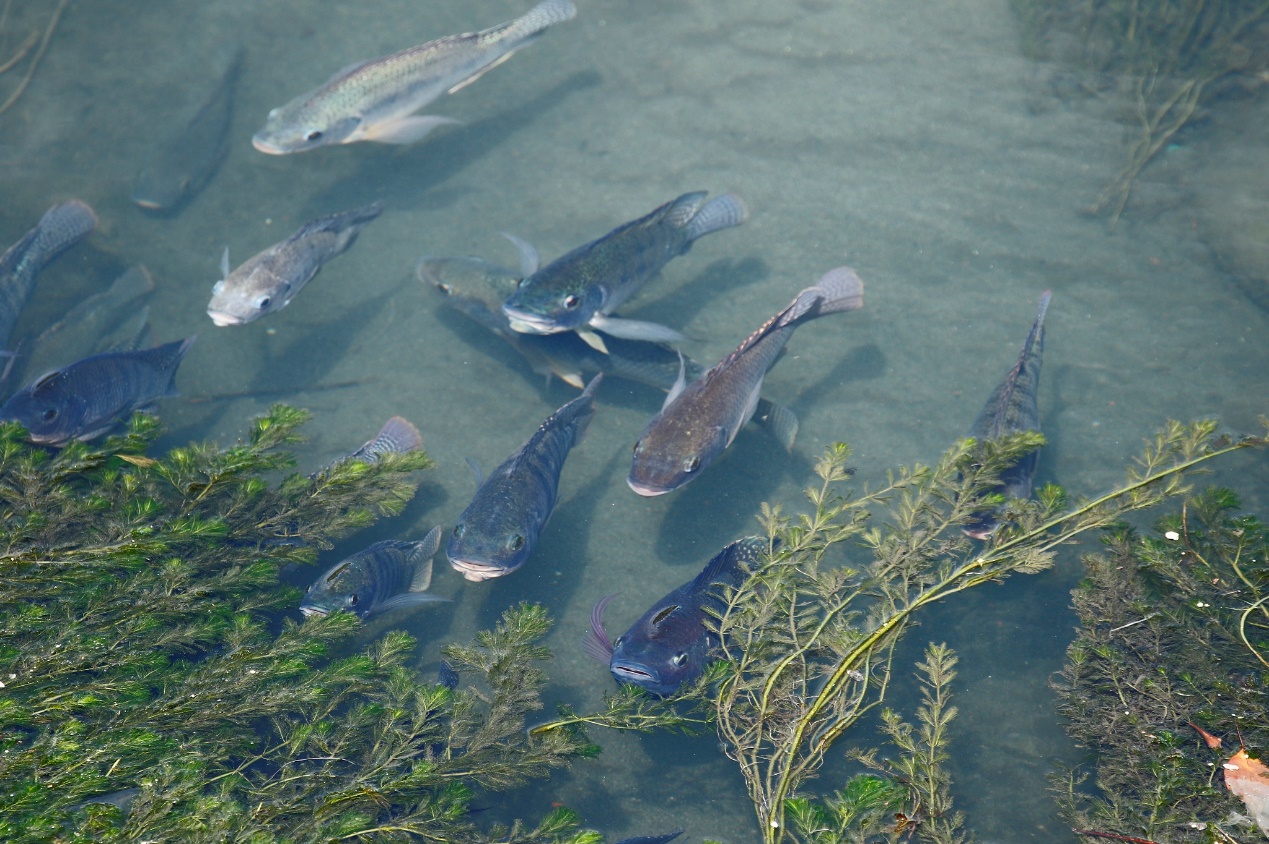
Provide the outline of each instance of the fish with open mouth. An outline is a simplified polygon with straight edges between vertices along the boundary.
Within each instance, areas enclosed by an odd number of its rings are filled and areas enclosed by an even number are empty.
[[[299,609],[306,617],[327,615],[338,610],[351,612],[363,620],[392,610],[448,600],[428,593],[433,571],[433,557],[439,549],[443,530],[437,525],[420,541],[385,540],[378,542],[332,566],[307,589]]]

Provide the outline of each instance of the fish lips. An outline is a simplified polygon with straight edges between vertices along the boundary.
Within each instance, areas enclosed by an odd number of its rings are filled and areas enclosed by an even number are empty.
[[[329,610],[325,608],[313,605],[306,604],[299,607],[300,611],[305,618],[322,617],[329,615]]]
[[[677,489],[680,484],[672,486],[664,486],[648,482],[636,480],[633,474],[627,478],[627,485],[635,492],[646,497],[653,497],[665,494]]]
[[[615,659],[610,664],[610,670],[615,679],[620,683],[635,685],[659,696],[665,696],[673,693],[677,688],[662,681],[658,673],[648,667],[637,662]]]
[[[208,308],[207,313],[216,327],[223,327],[246,324],[249,321],[240,316],[226,311]]]
[[[549,317],[504,305],[503,311],[509,322],[511,328],[519,333],[544,335],[557,333],[572,330],[573,326],[564,326]]]
[[[255,149],[263,153],[274,155],[279,155],[288,154],[294,150],[279,145],[271,141],[261,132],[254,135],[252,139],[252,144]]]
[[[503,576],[516,570],[520,566],[505,567],[480,561],[454,557],[446,554],[453,569],[461,573],[466,580],[473,582],[480,582]]]

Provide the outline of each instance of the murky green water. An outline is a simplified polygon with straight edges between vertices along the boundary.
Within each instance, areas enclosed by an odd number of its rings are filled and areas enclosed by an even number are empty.
[[[621,630],[653,600],[689,578],[723,544],[752,530],[762,500],[796,504],[815,457],[833,440],[851,442],[860,479],[935,456],[964,431],[1017,354],[1042,289],[1053,289],[1040,403],[1047,436],[1038,478],[1092,494],[1121,479],[1126,460],[1163,419],[1215,416],[1232,430],[1253,430],[1269,393],[1265,316],[1213,262],[1186,197],[1132,208],[1116,228],[1081,213],[1122,163],[1124,125],[1099,101],[1053,96],[1043,68],[1022,57],[1007,0],[955,0],[949,3],[805,0],[698,2],[578,0],[580,15],[475,84],[427,109],[466,121],[410,148],[357,144],[283,157],[261,155],[249,145],[266,112],[354,61],[519,16],[531,4],[509,0],[331,2],[324,0],[70,3],[30,89],[0,121],[0,242],[12,243],[56,200],[80,196],[99,212],[101,230],[48,271],[18,330],[28,337],[128,265],[145,263],[156,278],[151,317],[159,342],[199,333],[177,379],[184,397],[162,405],[172,441],[237,438],[248,418],[280,399],[315,411],[303,469],[354,449],[394,413],[413,420],[438,464],[407,513],[363,538],[414,537],[457,516],[476,486],[464,457],[495,466],[574,390],[541,381],[500,341],[463,321],[411,275],[418,256],[472,254],[515,265],[504,230],[536,243],[546,261],[688,190],[737,191],[751,207],[744,228],[708,236],[622,312],[672,325],[693,337],[688,354],[715,361],[829,267],[849,262],[866,282],[866,308],[799,329],[764,393],[796,410],[802,427],[792,459],[763,431],[743,431],[724,461],[686,489],[654,500],[637,497],[625,485],[630,445],[661,401],[655,391],[609,379],[588,437],[564,470],[562,500],[534,560],[510,577],[474,585],[439,567],[434,588],[455,603],[396,620],[423,638],[429,660],[444,641],[464,639],[516,600],[544,601],[557,617],[550,698],[593,707],[612,681],[578,646],[592,603],[617,591],[608,624]],[[1080,575],[1076,548],[1050,573],[972,594],[931,614],[910,638],[910,656],[928,639],[949,641],[961,655],[955,757],[958,802],[984,841],[1067,841],[1043,790],[1052,762],[1079,759],[1061,731],[1046,684],[1071,636],[1067,592]],[[752,820],[738,775],[709,739],[601,735],[604,755],[489,808],[490,819],[537,814],[564,802],[614,838],[688,826],[688,840],[753,841]],[[242,328],[214,328],[204,311],[225,245],[235,264],[289,234],[307,219],[379,199],[388,209],[284,311]],[[129,182],[153,141],[194,104],[219,44],[235,37],[247,47],[229,157],[205,190],[176,217],[145,215],[128,201]],[[1146,174],[1160,184],[1183,187],[1205,141],[1196,133]],[[1246,458],[1221,475],[1257,507],[1269,500],[1264,458]],[[19,38],[49,11],[26,3],[11,18]],[[911,712],[916,702],[900,687],[892,703]]]

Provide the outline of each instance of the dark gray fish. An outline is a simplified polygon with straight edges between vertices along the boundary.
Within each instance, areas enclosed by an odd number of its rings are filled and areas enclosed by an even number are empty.
[[[769,540],[761,537],[748,537],[729,544],[713,557],[697,577],[675,589],[655,603],[622,635],[610,643],[602,624],[603,611],[614,596],[607,596],[595,605],[591,618],[591,629],[582,642],[587,655],[607,664],[617,682],[635,684],[658,696],[671,695],[701,675],[719,643],[718,636],[705,625],[706,617],[721,613],[724,608],[724,586],[739,587],[748,575],[748,567],[761,561],[770,548]]]
[[[653,836],[639,836],[623,839],[615,844],[666,844],[679,836],[685,831],[682,827],[666,834]]]
[[[442,529],[437,525],[420,541],[387,540],[378,542],[336,564],[315,581],[307,590],[299,609],[306,616],[325,616],[340,609],[351,612],[363,620],[388,611],[447,599],[427,593],[433,573],[432,558],[439,549]]]
[[[605,339],[607,354],[597,351],[573,332],[544,335],[524,334],[512,330],[500,304],[518,283],[519,276],[513,271],[474,257],[450,257],[446,258],[424,258],[415,266],[419,280],[437,287],[446,297],[446,304],[505,340],[524,357],[534,372],[547,377],[555,376],[580,389],[588,378],[600,373],[669,391],[676,383],[682,369],[692,381],[705,371],[699,363],[660,343],[611,337]],[[789,408],[760,398],[753,421],[769,430],[787,450],[791,449],[798,427],[796,415]]]
[[[375,437],[361,446],[355,451],[334,461],[325,468],[325,471],[347,460],[357,460],[368,463],[375,463],[385,454],[402,453],[422,448],[423,440],[417,428],[402,416],[395,416],[386,421]],[[319,472],[310,475],[310,479],[316,478]]]
[[[134,176],[131,193],[132,202],[148,210],[174,212],[203,188],[222,161],[228,148],[228,134],[233,112],[234,93],[242,62],[243,50],[240,44],[234,43],[223,47],[218,66],[222,68],[214,87],[189,120],[151,150],[145,163]]]
[[[477,582],[505,575],[521,567],[530,556],[556,505],[560,473],[570,450],[580,442],[594,412],[593,396],[602,378],[601,374],[593,379],[580,396],[566,404],[545,420],[528,441],[482,481],[472,501],[459,517],[447,546],[447,556],[452,566],[468,580]]]
[[[0,409],[0,419],[17,421],[27,428],[32,442],[61,447],[73,440],[85,441],[97,437],[127,418],[133,411],[150,407],[158,399],[177,395],[174,383],[175,373],[195,338],[191,337],[146,350],[106,353],[92,356],[41,376],[8,399]]]
[[[80,200],[72,199],[54,206],[45,212],[36,226],[0,256],[0,350],[8,347],[15,326],[22,310],[34,289],[38,273],[62,252],[86,237],[96,226],[97,218],[92,208]]]
[[[602,352],[605,343],[591,329],[618,337],[665,342],[685,339],[679,333],[658,324],[617,318],[612,313],[642,288],[668,261],[687,252],[695,240],[706,234],[742,224],[748,215],[741,198],[728,193],[705,203],[706,191],[684,194],[643,217],[620,226],[599,239],[571,251],[540,270],[527,274],[502,306],[514,330],[525,333],[548,334],[574,330]],[[522,250],[527,269],[536,262],[536,253]]]
[[[222,257],[222,280],[215,283],[207,311],[215,325],[222,326],[246,324],[286,306],[326,263],[352,246],[362,228],[381,214],[384,205],[378,202],[364,207],[315,219],[306,223],[293,235],[261,252],[230,272],[227,247]]]
[[[108,288],[81,301],[35,340],[29,352],[19,357],[23,372],[29,374],[44,373],[56,368],[60,362],[80,359],[96,354],[113,351],[130,351],[139,347],[148,327],[148,308],[138,302],[154,290],[154,283],[146,267],[136,265],[124,272]]]
[[[439,666],[438,672],[439,676],[439,683],[450,691],[454,691],[458,686],[460,682],[460,676],[456,669],[446,660],[442,660]]]
[[[1017,362],[1004,379],[995,389],[970,429],[969,436],[981,441],[998,439],[1003,436],[1029,431],[1040,431],[1037,403],[1037,395],[1041,370],[1045,334],[1044,323],[1052,292],[1046,290],[1040,297],[1037,315],[1024,343]],[[1038,449],[1024,456],[1001,474],[1001,485],[995,490],[1010,499],[1026,499],[1030,497],[1039,455]],[[997,510],[993,509],[979,515],[961,528],[967,536],[982,540],[990,538],[1000,526]]]
[[[640,495],[653,496],[673,491],[695,478],[721,454],[755,412],[765,374],[776,361],[794,330],[801,324],[831,313],[855,310],[863,306],[863,283],[850,267],[841,267],[829,271],[813,286],[802,291],[790,305],[770,319],[724,359],[693,382],[671,390],[661,411],[649,422],[635,446],[628,485]]]

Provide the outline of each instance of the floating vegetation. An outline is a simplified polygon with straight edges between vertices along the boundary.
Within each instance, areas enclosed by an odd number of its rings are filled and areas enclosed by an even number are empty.
[[[159,458],[145,454],[159,432],[155,418],[136,414],[127,433],[96,447],[77,442],[56,453],[27,444],[17,424],[0,425],[0,794],[0,840],[12,842],[83,841],[273,841],[392,840],[552,842],[594,840],[564,808],[533,826],[480,830],[468,805],[475,794],[509,788],[594,751],[575,730],[534,737],[524,732],[525,715],[539,708],[545,652],[537,643],[551,625],[543,609],[519,606],[469,646],[449,648],[448,658],[466,676],[459,689],[411,669],[414,641],[402,632],[390,632],[358,654],[334,659],[329,653],[361,627],[355,615],[339,612],[298,622],[292,618],[300,591],[278,584],[280,565],[314,561],[317,549],[403,507],[415,490],[412,473],[431,464],[421,451],[378,455],[374,463],[345,459],[311,476],[289,472],[303,412],[277,405],[253,424],[248,442],[223,449],[203,443],[173,450]]]
[[[1081,625],[1058,684],[1068,732],[1091,752],[1095,795],[1079,786],[1088,773],[1073,771],[1057,784],[1063,816],[1082,834],[1114,840],[1148,840],[1160,843],[1245,841],[1261,833],[1235,828],[1240,814],[1253,814],[1256,810],[1225,789],[1231,774],[1225,764],[1244,751],[1263,759],[1269,743],[1269,529],[1257,517],[1239,513],[1239,499],[1228,489],[1212,488],[1187,500],[1178,513],[1160,519],[1155,530],[1144,535],[1124,526],[1108,534],[1105,552],[1085,557],[1087,578],[1073,593]],[[1269,781],[1259,791],[1269,795]]]
[[[919,466],[891,475],[881,487],[855,494],[838,491],[849,476],[847,446],[833,446],[817,465],[820,484],[806,491],[812,508],[794,520],[767,506],[760,517],[776,550],[728,595],[727,606],[716,622],[723,644],[723,660],[697,684],[659,705],[626,690],[610,700],[605,711],[585,718],[573,714],[535,729],[539,732],[587,723],[622,728],[652,729],[658,710],[678,726],[712,720],[727,754],[737,762],[756,812],[762,841],[815,840],[793,830],[789,820],[808,800],[802,789],[819,771],[834,744],[883,702],[892,677],[894,648],[920,608],[1014,573],[1035,573],[1050,566],[1056,548],[1087,532],[1117,524],[1127,513],[1151,507],[1186,492],[1184,473],[1214,458],[1245,448],[1269,445],[1265,437],[1230,440],[1216,436],[1216,423],[1170,424],[1151,441],[1121,488],[1073,506],[1059,487],[1040,488],[1034,502],[1004,502],[990,494],[1003,470],[1042,444],[1043,436],[1030,432],[980,444],[963,440],[933,466]],[[909,783],[901,812],[924,841],[959,841],[958,824],[937,773],[912,780],[913,771],[938,771],[950,713],[941,697],[928,694],[919,738],[887,719],[887,730],[906,756],[920,756],[915,768],[896,765],[891,770]],[[973,543],[959,529],[986,508],[1002,505],[1006,524],[988,544]],[[860,795],[852,787],[877,795],[873,812],[857,812],[863,826],[889,805],[886,787],[863,779],[824,805],[841,807]],[[950,659],[933,652],[927,658],[927,687],[940,689],[951,667]],[[827,563],[828,552],[848,545],[846,565]],[[862,833],[841,840],[866,840]]]
[[[1114,79],[1116,93],[1126,94],[1132,104],[1132,136],[1125,165],[1089,208],[1092,214],[1108,213],[1112,224],[1121,216],[1140,171],[1199,114],[1200,106],[1214,99],[1218,82],[1235,74],[1257,75],[1269,71],[1269,4],[1261,0],[1012,0],[1022,21],[1024,43],[1035,58],[1070,62],[1093,78]],[[1054,44],[1077,43],[1079,49],[1063,52]]]

